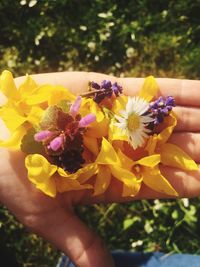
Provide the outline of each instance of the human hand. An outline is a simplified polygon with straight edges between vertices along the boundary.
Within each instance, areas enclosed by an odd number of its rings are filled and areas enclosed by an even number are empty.
[[[54,199],[48,197],[39,191],[28,181],[26,171],[24,165],[24,155],[20,152],[11,152],[1,149],[0,152],[1,156],[0,185],[0,201],[6,205],[10,211],[15,214],[18,219],[33,231],[52,243],[68,255],[75,262],[77,266],[87,267],[94,266],[98,267],[101,266],[109,267],[114,266],[111,258],[99,238],[86,227],[76,216],[73,211],[73,205],[82,204],[113,202],[119,202],[127,200],[133,200],[133,198],[122,198],[120,185],[115,180],[106,193],[97,197],[91,197],[90,191],[75,191],[59,195]],[[178,107],[174,108],[178,118],[178,124],[171,138],[170,142],[178,144],[185,151],[198,163],[198,154],[200,150],[200,123],[198,122],[200,101],[198,95],[199,94],[200,82],[196,81],[186,81],[166,79],[157,79],[162,95],[174,95]],[[80,89],[82,92],[87,89],[87,82],[94,80],[99,82],[105,79],[116,81],[116,78],[94,73],[61,73],[37,75],[33,78],[39,83],[62,84],[71,90]],[[199,171],[185,172],[171,168],[163,167],[162,170],[165,175],[181,197],[191,197],[200,195],[200,190]],[[118,83],[122,85],[128,95],[134,95],[144,80],[140,79],[124,78],[126,79],[118,79]],[[168,196],[156,192],[144,186],[135,198],[139,199],[148,198],[163,198]],[[15,81],[20,84],[21,77]],[[81,92],[76,91],[77,94]]]

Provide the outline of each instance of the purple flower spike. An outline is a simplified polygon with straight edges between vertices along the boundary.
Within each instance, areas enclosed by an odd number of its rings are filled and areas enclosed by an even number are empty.
[[[106,89],[110,89],[112,85],[111,82],[112,81],[107,80],[103,80],[101,84],[101,88]]]
[[[96,116],[95,115],[91,113],[92,114],[89,114],[83,117],[79,122],[79,127],[82,128],[87,126],[96,120]]]
[[[78,96],[73,104],[71,105],[70,110],[71,111],[69,111],[72,116],[75,117],[78,112],[79,111],[82,99],[81,96]]]
[[[92,81],[91,83],[91,87],[98,90],[100,89],[100,85],[97,83]]]
[[[117,84],[117,82],[115,82],[114,84],[113,82],[112,89],[112,90],[116,96],[119,96],[120,93],[121,95],[122,91],[122,87]]]
[[[175,105],[175,101],[173,97],[172,96],[168,96],[166,99],[161,96],[158,99],[151,103],[150,104],[150,113],[151,111],[153,118],[154,116],[154,125],[157,125],[163,122],[164,118],[164,117],[168,116],[170,112]]]
[[[34,140],[38,142],[40,142],[44,141],[52,136],[53,133],[51,131],[45,130],[43,131],[41,131],[35,134],[34,136]]]
[[[111,98],[113,94],[117,97],[122,93],[122,87],[117,84],[117,82],[114,82],[112,85],[111,81],[107,80],[103,80],[99,86],[99,84],[95,82],[91,82],[91,86],[94,90],[95,88],[93,99],[98,104],[106,98]]]
[[[62,147],[63,143],[63,137],[61,136],[59,136],[55,138],[51,141],[49,146],[47,147],[49,148],[53,150],[53,151],[57,151],[58,150]]]
[[[174,108],[175,104],[175,100],[172,96],[168,96],[166,100],[166,104],[167,106],[171,106],[172,107],[173,106]]]

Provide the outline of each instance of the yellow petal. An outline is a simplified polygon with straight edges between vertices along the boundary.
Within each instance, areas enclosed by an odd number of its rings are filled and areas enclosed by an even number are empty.
[[[112,109],[112,110],[115,114],[119,114],[119,111],[124,110],[126,106],[128,99],[128,97],[124,95],[119,96],[121,97],[116,97],[113,104]]]
[[[99,154],[96,160],[96,163],[101,164],[116,164],[120,165],[120,162],[116,152],[115,151],[111,144],[104,138],[103,137],[101,149]]]
[[[78,181],[82,184],[86,182],[87,180],[91,178],[97,173],[98,169],[97,164],[91,163],[92,164],[88,164],[81,169],[82,171],[83,172],[79,173],[78,177]]]
[[[123,188],[122,195],[124,197],[132,197],[136,196],[140,189],[141,185],[141,183],[134,184],[132,183],[125,183],[127,184],[123,184]]]
[[[96,156],[98,155],[99,151],[98,145],[97,138],[87,137],[89,136],[85,135],[83,137],[83,142],[84,146]]]
[[[114,121],[113,123],[112,121],[109,127],[109,141],[119,140],[124,141],[128,141],[128,138],[126,134],[124,134],[123,130],[120,128],[114,125]]]
[[[28,171],[28,177],[31,182],[36,185],[36,187],[42,191],[46,194],[52,197],[56,197],[56,187],[55,180],[51,177],[57,170],[57,166],[50,164],[42,155],[36,154],[31,154],[26,157],[25,161],[25,165]]]
[[[156,147],[157,143],[157,141],[158,139],[156,134],[152,135],[154,136],[150,136],[147,142],[147,144],[145,148],[145,149],[148,153],[150,155],[154,154],[155,152]]]
[[[34,91],[37,87],[37,85],[35,81],[27,74],[25,79],[23,83],[19,86],[19,91],[20,95],[24,98],[29,97]]]
[[[92,188],[92,185],[88,184],[80,184],[79,181],[70,179],[66,177],[67,178],[60,177],[56,177],[56,185],[58,192],[62,193],[65,192],[73,190],[77,190],[90,189]]]
[[[30,96],[30,97],[26,99],[26,103],[29,105],[37,105],[42,103],[47,102],[52,92],[52,86],[50,85],[40,85],[42,86],[38,86],[35,90],[34,94]]]
[[[90,123],[92,124],[88,126],[87,131],[87,135],[93,138],[100,138],[104,137],[108,135],[109,121],[105,118],[99,122],[95,121],[96,122]]]
[[[159,154],[155,154],[150,156],[144,157],[141,159],[135,162],[135,164],[143,165],[144,166],[149,167],[153,167],[159,164],[161,159],[160,155]]]
[[[105,118],[104,114],[101,110],[97,103],[92,100],[94,99],[88,98],[82,98],[81,109],[81,115],[84,116],[88,114],[88,113],[92,113],[96,115],[96,120],[98,123],[102,121]]]
[[[57,169],[59,175],[63,177],[66,177],[73,180],[77,179],[78,174],[76,173],[78,172],[72,173],[72,174],[59,167],[58,170]]]
[[[131,172],[127,170],[116,165],[110,165],[109,167],[113,176],[124,184],[122,196],[133,196],[137,194],[140,188],[141,180],[142,179],[139,179]]]
[[[157,145],[160,146],[165,143],[166,143],[169,138],[171,135],[177,123],[177,120],[173,112],[171,112],[169,116],[165,118],[164,123],[164,124],[168,125],[167,126],[159,135],[158,133],[158,141]]]
[[[11,138],[9,138],[5,140],[0,140],[0,147],[10,148],[14,150],[18,150],[20,149],[21,141],[26,132],[26,131],[25,127],[21,126],[15,130],[10,137]]]
[[[132,167],[134,166],[135,162],[127,156],[120,150],[119,149],[117,154],[121,162],[121,167],[122,165],[124,169],[131,170]]]
[[[0,77],[0,89],[5,96],[9,99],[18,100],[20,99],[20,96],[18,91],[15,85],[13,77],[11,72],[6,70],[4,71],[3,71]]]
[[[11,107],[5,106],[3,106],[0,110],[0,116],[9,130],[12,132],[14,131],[21,125],[26,121],[26,117],[23,116],[17,112],[17,110]]]
[[[66,100],[73,101],[75,100],[75,96],[69,92],[66,88],[59,86],[54,86],[52,89],[51,95],[49,97],[48,101],[48,105],[54,105],[58,104],[61,100]]]
[[[161,161],[164,165],[179,168],[185,170],[198,170],[198,167],[194,160],[181,149],[177,146],[173,144],[167,143],[162,146],[161,153]]]
[[[35,106],[33,108],[32,106],[30,113],[28,114],[27,121],[29,121],[32,125],[36,125],[36,126],[40,123],[42,118],[44,114],[44,110],[39,107]]]
[[[61,86],[57,86],[47,85],[46,84],[44,85],[38,86],[35,90],[33,95],[26,100],[26,103],[29,105],[37,105],[41,103],[47,102],[51,105],[56,104],[61,100],[64,99],[72,101],[75,99],[75,96],[68,91],[68,90]]]
[[[91,164],[87,164],[87,165],[79,169],[79,170],[74,173],[70,173],[66,171],[65,172],[62,168],[58,168],[58,172],[60,176],[65,177],[69,179],[74,180],[78,179],[80,181],[78,182],[84,183],[86,181],[97,172],[97,168],[96,164],[92,163]]]
[[[99,166],[99,170],[97,174],[94,186],[94,192],[93,196],[96,196],[104,193],[107,189],[110,184],[111,178],[111,174],[109,168],[102,165],[103,166]]]
[[[174,196],[178,196],[178,194],[175,190],[170,184],[166,178],[161,174],[159,169],[157,168],[152,168],[154,169],[148,168],[144,168],[144,170],[142,174],[143,178],[143,182],[149,187],[154,190],[158,192],[164,193],[168,195]]]
[[[148,103],[150,101],[157,95],[158,91],[159,88],[157,83],[154,77],[152,76],[148,76],[145,80],[143,85],[139,92],[139,97],[140,97],[144,98]]]

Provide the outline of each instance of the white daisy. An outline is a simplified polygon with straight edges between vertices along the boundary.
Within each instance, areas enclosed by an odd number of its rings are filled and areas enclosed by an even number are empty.
[[[118,121],[118,122],[114,124],[121,129],[123,133],[124,134],[128,136],[129,142],[132,146],[135,149],[142,146],[144,143],[146,138],[148,138],[148,133],[151,131],[145,127],[154,119],[148,114],[144,115],[145,113],[149,108],[149,103],[145,100],[144,99],[137,96],[138,97],[128,97],[128,101],[126,105],[126,109],[121,111],[120,112],[121,116],[115,116]]]

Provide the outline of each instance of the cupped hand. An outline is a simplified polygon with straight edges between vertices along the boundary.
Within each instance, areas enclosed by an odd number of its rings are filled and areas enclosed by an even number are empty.
[[[81,191],[75,191],[63,194],[59,194],[55,199],[45,195],[34,187],[27,178],[27,174],[24,164],[24,155],[20,152],[12,152],[2,148],[0,151],[1,166],[0,171],[0,202],[6,205],[9,210],[25,225],[31,230],[50,242],[55,246],[65,253],[75,262],[76,266],[87,267],[113,267],[114,264],[110,255],[99,237],[88,228],[75,214],[73,210],[74,205],[96,203],[120,202],[138,199],[161,198],[167,198],[168,196],[154,191],[143,185],[140,192],[135,198],[121,198],[121,186],[118,182],[113,182],[106,193],[94,198],[89,190]],[[170,139],[170,142],[176,144],[180,147],[187,153],[199,164],[200,144],[200,81],[196,81],[169,79],[157,79],[160,89],[160,94],[165,96],[170,95],[175,97],[177,106],[175,109],[178,119],[178,123],[176,128]],[[95,73],[76,72],[68,73],[57,73],[33,75],[33,78],[40,84],[44,83],[61,84],[77,94],[87,90],[88,81],[93,81],[100,82],[104,79],[109,79],[117,82],[122,85],[127,95],[134,95],[139,89],[143,82],[142,78],[117,78]],[[169,181],[181,197],[192,197],[200,195],[200,171],[194,171],[186,172],[172,168],[162,166],[161,168],[164,175]],[[23,78],[18,78],[15,83],[20,84]],[[2,133],[4,127],[0,128]]]

